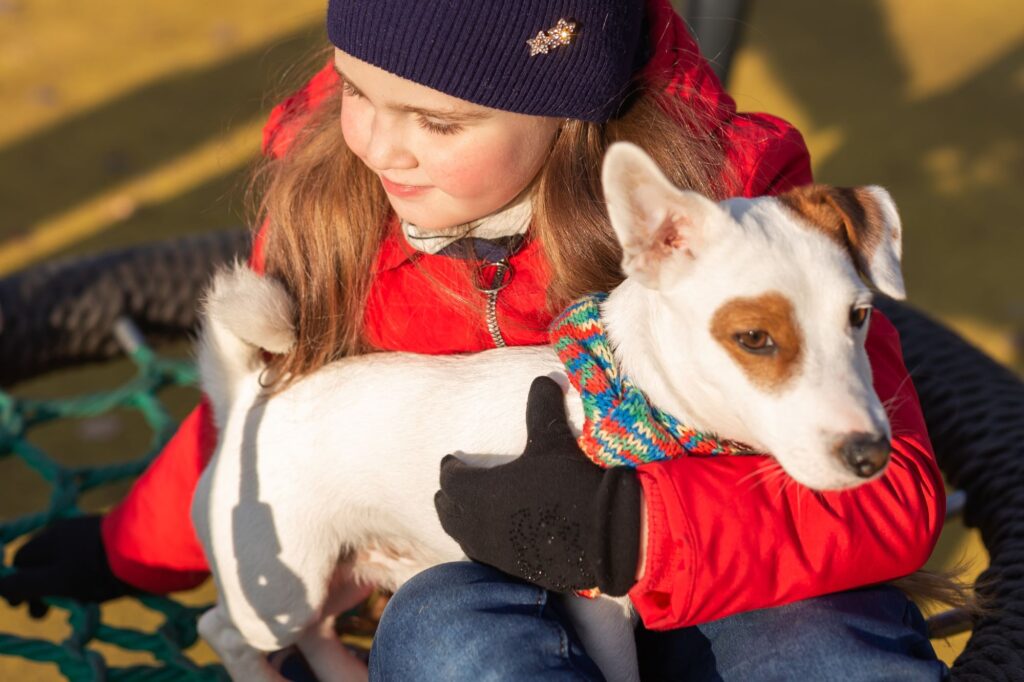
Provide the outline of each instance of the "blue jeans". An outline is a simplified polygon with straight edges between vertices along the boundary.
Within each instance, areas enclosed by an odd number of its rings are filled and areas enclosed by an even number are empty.
[[[735,615],[707,624],[666,632],[638,631],[638,652],[643,680],[712,680],[753,682],[759,680],[934,681],[948,678],[947,667],[934,656],[920,611],[895,588],[881,586],[835,594],[783,606]],[[564,610],[546,591],[479,564],[465,562],[440,565],[415,576],[398,591],[384,611],[370,655],[370,679],[385,682],[413,680],[599,680],[603,678],[581,646]]]

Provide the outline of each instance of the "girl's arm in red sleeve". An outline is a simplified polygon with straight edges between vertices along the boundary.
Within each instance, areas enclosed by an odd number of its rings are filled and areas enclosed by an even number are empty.
[[[648,539],[645,574],[629,594],[647,627],[669,629],[711,621],[740,612],[763,608],[897,578],[919,569],[929,557],[942,526],[945,510],[944,484],[932,451],[915,390],[904,366],[897,331],[877,310],[873,316],[867,342],[876,391],[887,406],[893,431],[892,460],[882,478],[852,490],[818,493],[775,476],[763,477],[764,457],[683,458],[639,469],[647,507]]]
[[[216,436],[208,403],[204,399],[182,423],[176,433],[153,462],[135,482],[125,498],[102,519],[101,530],[108,561],[114,574],[126,583],[150,592],[163,593],[195,587],[208,576],[208,568],[203,551],[191,523],[190,508],[194,489],[212,452]]]
[[[686,24],[667,0],[646,0],[650,29],[651,58],[643,70],[647,77],[666,84],[665,94],[684,103],[696,119],[696,125],[719,138],[724,155],[723,195],[728,196],[743,196],[750,197],[779,193],[812,181],[810,156],[802,136],[794,126],[775,116],[759,113],[737,113],[735,101],[724,89],[708,63],[702,56]]]
[[[204,398],[181,424],[173,437],[132,487],[126,497],[101,521],[101,532],[109,564],[114,574],[126,583],[147,591],[161,593],[193,588],[208,576],[208,564],[191,522],[191,502],[195,488],[215,446],[216,433],[209,404]],[[263,271],[263,246],[266,230],[266,223],[255,237],[249,264],[256,271]]]
[[[143,590],[159,593],[191,588],[202,582],[208,574],[208,565],[191,522],[191,500],[200,476],[214,449],[216,436],[209,404],[204,400],[184,420],[176,433],[119,504],[102,519],[101,532],[110,568],[118,578]],[[273,108],[263,131],[263,153],[275,158],[285,153],[306,113],[323,99],[338,78],[329,63],[297,92]],[[249,265],[258,272],[263,271],[263,249],[267,228],[266,222],[255,236]]]
[[[778,194],[813,181],[809,153],[802,136],[796,128],[783,119],[764,113],[736,114],[726,131],[725,138],[727,178],[731,178],[729,195],[749,197]]]

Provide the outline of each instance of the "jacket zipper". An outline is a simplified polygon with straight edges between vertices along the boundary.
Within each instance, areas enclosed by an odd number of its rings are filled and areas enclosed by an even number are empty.
[[[496,347],[501,348],[507,345],[504,340],[497,322],[497,318],[496,307],[498,295],[498,291],[492,291],[487,293],[487,300],[486,321],[488,330]]]
[[[507,346],[500,329],[497,316],[497,302],[500,291],[509,285],[514,275],[514,270],[507,257],[498,261],[481,264],[478,276],[478,287],[486,296],[486,304],[485,319],[487,328],[495,347],[502,348]],[[489,284],[483,285],[485,268],[493,267],[494,271]]]

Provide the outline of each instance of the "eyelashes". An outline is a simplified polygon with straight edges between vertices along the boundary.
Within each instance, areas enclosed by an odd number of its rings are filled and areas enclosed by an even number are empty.
[[[342,87],[343,95],[347,97],[355,97],[357,98],[362,96],[362,93],[355,88],[346,80],[342,79],[341,82]]]
[[[434,122],[420,115],[417,115],[417,122],[420,127],[432,133],[443,135],[452,135],[462,131],[462,126],[455,124],[442,124]]]
[[[441,135],[452,135],[463,131],[463,126],[459,124],[449,123],[439,123],[431,120],[418,113],[416,117],[418,125],[423,129],[431,133]],[[345,97],[359,98],[363,97],[362,93],[354,87],[347,80],[342,80],[342,90]]]

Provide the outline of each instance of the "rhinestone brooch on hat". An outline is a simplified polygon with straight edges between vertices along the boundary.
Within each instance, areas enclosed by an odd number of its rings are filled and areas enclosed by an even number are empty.
[[[559,19],[556,25],[546,31],[541,31],[533,38],[526,41],[529,47],[531,57],[541,54],[546,54],[553,49],[571,44],[576,35],[576,23],[563,19]]]

